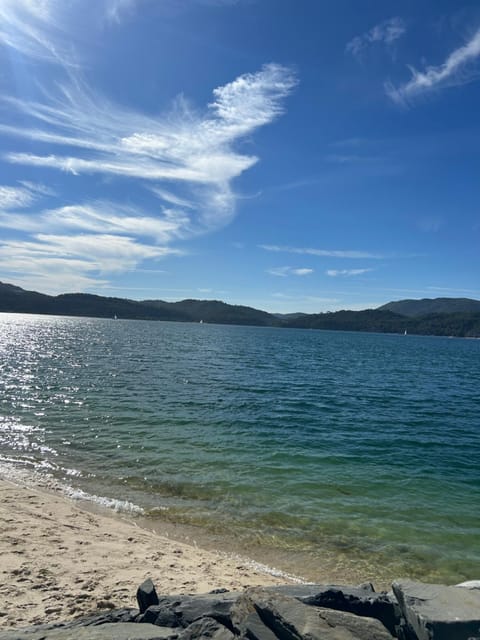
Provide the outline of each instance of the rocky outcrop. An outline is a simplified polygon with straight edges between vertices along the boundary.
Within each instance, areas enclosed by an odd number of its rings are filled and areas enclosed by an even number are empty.
[[[0,640],[388,640],[394,638],[401,640],[480,640],[480,591],[475,584],[450,587],[401,580],[394,582],[392,593],[376,593],[370,583],[354,587],[331,585],[287,585],[279,587],[251,588],[239,594],[221,589],[204,595],[158,595],[151,580],[147,580],[136,590],[139,610],[122,609],[73,621],[0,632]]]
[[[391,640],[392,636],[380,621],[367,617],[360,617],[347,612],[337,611],[305,604],[296,598],[272,592],[266,589],[250,589],[239,598],[232,611],[232,619],[237,635],[254,640],[297,640],[304,638],[311,640]]]
[[[137,622],[144,623],[150,623],[160,626],[175,628],[186,628],[195,621],[206,617],[211,618],[226,627],[232,629],[230,614],[231,608],[240,595],[234,592],[226,592],[203,595],[189,596],[161,596],[157,605],[150,606],[146,611],[137,618]]]
[[[463,586],[447,586],[432,584],[426,584],[409,580],[394,581],[392,588],[401,608],[402,614],[414,638],[421,640],[480,640],[480,590]]]

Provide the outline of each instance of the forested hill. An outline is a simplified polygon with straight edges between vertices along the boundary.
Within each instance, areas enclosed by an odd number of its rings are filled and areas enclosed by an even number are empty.
[[[195,300],[185,300],[173,303],[160,300],[137,301],[119,298],[77,293],[52,296],[25,290],[16,286],[0,282],[0,312],[15,312],[112,318],[196,322],[206,322],[224,324],[240,324],[262,326],[281,326],[280,320],[273,315],[250,307],[231,305],[219,301]]]
[[[403,333],[423,335],[451,336],[462,337],[480,337],[480,312],[472,313],[429,314],[417,317],[408,317],[385,310],[375,309],[377,310],[353,311],[340,311],[333,313],[310,314],[289,323],[289,327],[331,330],[360,331],[390,333]]]
[[[155,308],[165,308],[166,305],[178,313],[188,317],[191,321],[225,324],[241,324],[260,326],[280,326],[281,322],[272,314],[246,306],[232,305],[216,300],[203,300],[188,299],[171,303],[155,300],[147,300],[142,302],[143,305]]]
[[[404,316],[417,317],[431,314],[458,313],[471,313],[480,312],[480,301],[466,298],[435,298],[433,299],[419,299],[421,300],[409,299],[390,302],[378,308],[378,310],[384,310],[393,312]]]
[[[0,282],[0,312],[13,312],[128,319],[159,320],[264,326],[294,328],[358,331],[467,337],[480,337],[480,310],[469,311],[455,306],[460,299],[437,299],[450,302],[457,311],[450,313],[435,312],[421,315],[413,312],[401,314],[394,305],[406,303],[423,303],[427,301],[405,301],[393,302],[380,308],[361,311],[342,311],[314,314],[272,314],[246,306],[231,305],[215,300],[185,300],[173,303],[160,300],[139,301],[88,294],[66,294],[51,296],[32,291],[28,291],[16,286]],[[468,300],[467,303],[476,303],[480,309],[480,301]],[[408,309],[414,308],[409,304]]]

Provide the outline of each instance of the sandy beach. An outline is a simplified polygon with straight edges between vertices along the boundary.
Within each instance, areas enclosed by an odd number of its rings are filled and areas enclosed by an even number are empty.
[[[92,513],[81,508],[73,501],[46,491],[19,486],[0,478],[0,627],[21,626],[76,617],[86,613],[125,606],[136,607],[135,593],[137,586],[148,577],[152,578],[159,593],[204,593],[216,588],[241,589],[248,586],[284,583],[288,581],[285,577],[274,577],[253,563],[218,552],[207,551],[138,527],[135,523],[117,516]]]

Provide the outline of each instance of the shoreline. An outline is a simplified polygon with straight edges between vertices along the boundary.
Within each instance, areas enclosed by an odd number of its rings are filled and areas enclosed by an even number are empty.
[[[10,480],[0,477],[0,554],[1,558],[0,627],[23,626],[78,617],[90,612],[122,607],[136,607],[135,592],[137,585],[151,577],[161,593],[205,593],[217,588],[242,591],[245,587],[283,584],[300,580],[236,555],[205,549],[169,537],[168,532],[163,534],[142,528],[132,520],[128,520],[114,513],[102,513],[88,510],[72,499],[37,488],[15,484]]]
[[[212,555],[238,567],[243,579],[252,572],[256,582],[241,579],[241,586],[294,583],[359,584],[367,580],[373,582],[378,589],[388,589],[396,574],[368,560],[360,554],[353,559],[352,554],[340,549],[332,550],[326,546],[320,554],[312,555],[311,551],[293,550],[279,546],[271,546],[260,543],[250,544],[235,536],[235,532],[214,532],[204,527],[168,519],[160,515],[152,517],[140,506],[129,501],[88,493],[83,490],[37,471],[28,471],[15,466],[3,465],[0,469],[0,505],[3,493],[2,482],[21,492],[31,492],[40,494],[44,503],[50,506],[50,501],[56,499],[83,513],[85,517],[105,519],[110,523],[120,523],[131,528],[129,538],[133,536],[132,532],[143,532],[152,537],[153,544],[165,541],[184,545],[194,553],[199,552]],[[234,574],[230,568],[226,575],[219,573],[219,584],[205,589],[196,589],[196,593],[205,592],[218,587],[234,589],[229,583]],[[55,517],[64,518],[63,510],[59,510],[52,505]],[[275,582],[258,581],[258,576],[270,576]],[[4,552],[0,534],[0,555]],[[3,524],[0,514],[0,532]],[[151,573],[145,573],[145,577],[152,577]],[[143,581],[135,578],[135,584]],[[2,620],[0,605],[0,628]],[[200,581],[198,575],[193,582]],[[86,528],[92,523],[89,519]],[[184,584],[188,588],[188,579]],[[8,524],[3,529],[8,531]],[[180,580],[179,587],[184,585]]]

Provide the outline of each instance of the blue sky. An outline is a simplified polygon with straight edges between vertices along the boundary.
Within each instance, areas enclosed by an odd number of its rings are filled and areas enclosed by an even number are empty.
[[[138,299],[209,298],[280,312],[362,309],[397,299],[446,296],[480,298],[480,118],[480,4],[454,1],[271,0],[0,0],[0,280],[47,293],[80,291]]]

